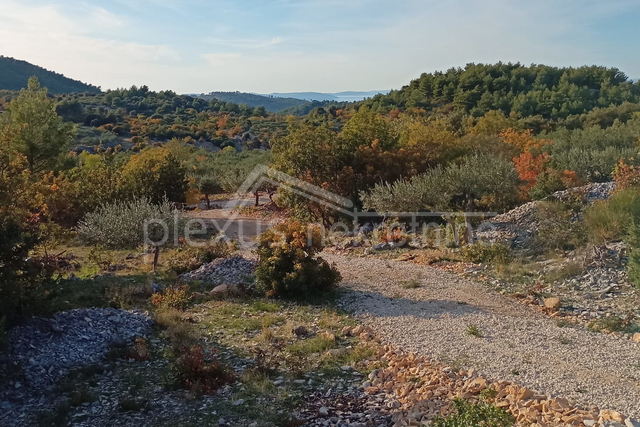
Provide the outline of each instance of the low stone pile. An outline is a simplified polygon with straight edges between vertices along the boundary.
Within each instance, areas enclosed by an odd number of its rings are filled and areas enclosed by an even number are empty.
[[[526,247],[537,233],[540,227],[537,216],[539,201],[533,201],[519,206],[512,210],[492,218],[489,222],[493,227],[482,230],[477,233],[477,239],[487,242],[492,241],[508,244],[514,248],[522,248]],[[548,199],[552,200],[567,201],[574,195],[579,194],[584,197],[584,201],[587,205],[599,200],[604,200],[608,198],[615,188],[615,183],[610,182],[606,183],[593,183],[585,186],[557,192]]]
[[[15,425],[9,421],[18,416],[43,407],[54,397],[49,395],[56,389],[56,385],[71,371],[83,367],[100,365],[104,357],[114,345],[124,345],[151,333],[153,321],[147,314],[139,311],[127,311],[115,309],[97,309],[79,309],[58,313],[52,319],[35,318],[24,325],[14,328],[11,333],[8,351],[0,362],[0,371],[11,379],[0,392],[0,425]]]
[[[331,389],[325,392],[314,392],[306,395],[304,408],[297,414],[297,418],[304,420],[304,427],[338,426],[343,427],[370,427],[387,426],[391,424],[391,416],[388,409],[385,405],[385,398],[384,393],[373,397],[363,392],[361,388],[356,387],[346,391]]]
[[[482,400],[504,409],[516,418],[518,426],[544,427],[565,426],[584,426],[589,427],[608,426],[615,427],[619,426],[640,427],[640,422],[625,417],[616,411],[596,408],[578,408],[565,399],[548,396],[506,381],[491,381],[479,375],[472,369],[459,371],[411,353],[405,353],[387,345],[377,345],[377,358],[387,366],[373,370],[363,385],[365,392],[373,397],[385,396],[382,407],[391,412],[393,427],[428,425],[434,418],[450,416],[453,411],[453,399],[460,398],[475,402]],[[362,339],[371,339],[373,335],[372,329],[366,328],[360,335]]]
[[[225,284],[229,285],[246,283],[252,280],[256,265],[255,261],[247,259],[242,256],[233,256],[233,257],[217,259],[210,263],[205,264],[196,270],[183,275],[182,278],[187,281],[200,281],[210,283],[217,285]]]

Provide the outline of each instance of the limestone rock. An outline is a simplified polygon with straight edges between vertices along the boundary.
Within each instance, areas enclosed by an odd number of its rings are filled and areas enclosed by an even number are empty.
[[[548,298],[544,298],[544,307],[550,310],[555,311],[559,310],[559,309],[561,305],[560,299],[556,297],[552,297]]]

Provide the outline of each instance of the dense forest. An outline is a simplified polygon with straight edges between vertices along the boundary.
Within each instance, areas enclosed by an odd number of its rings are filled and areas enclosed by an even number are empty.
[[[445,72],[425,73],[399,90],[392,91],[386,95],[378,95],[363,103],[376,111],[387,113],[394,109],[424,109],[430,112],[449,108],[478,118],[492,110],[500,110],[507,115],[513,113],[523,117],[539,116],[545,119],[560,120],[571,120],[572,116],[584,114],[596,108],[604,108],[628,102],[637,103],[640,98],[640,83],[633,83],[621,70],[599,66],[587,66],[576,68],[561,68],[535,64],[528,67],[518,63],[499,63],[495,65],[469,64],[464,68],[452,68]]]
[[[100,88],[92,85],[68,78],[62,75],[24,61],[2,56],[0,56],[0,90],[16,91],[26,87],[29,76],[36,76],[39,80],[43,87],[47,87],[50,94],[75,93],[100,93]]]

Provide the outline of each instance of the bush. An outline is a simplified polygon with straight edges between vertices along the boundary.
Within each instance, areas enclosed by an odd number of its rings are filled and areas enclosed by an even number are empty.
[[[331,291],[336,287],[342,277],[336,268],[330,265],[324,260],[315,255],[323,249],[323,236],[319,227],[311,226],[306,226],[296,221],[282,223],[267,230],[259,236],[256,252],[259,258],[256,273],[257,287],[268,296],[302,299]]]
[[[509,247],[503,244],[493,243],[495,244],[488,245],[481,242],[477,242],[470,245],[463,246],[461,250],[463,258],[467,261],[478,263],[485,263],[494,262],[500,264],[505,264],[508,260],[510,253]]]
[[[542,252],[558,250],[572,250],[582,245],[585,241],[586,236],[584,226],[577,218],[576,207],[569,203],[554,201],[540,202],[538,206],[537,216],[540,225],[535,240],[536,249]]]
[[[155,220],[165,223],[169,228],[168,242],[172,241],[179,228],[174,228],[174,216],[179,214],[166,199],[160,204],[156,205],[147,198],[141,198],[127,202],[116,202],[103,205],[95,211],[86,215],[77,228],[80,237],[89,244],[100,245],[110,249],[134,249],[144,244],[144,226],[147,221]],[[149,228],[149,239],[155,241],[160,241],[164,235],[164,228],[158,223],[150,223]]]
[[[166,198],[159,204],[154,204],[149,198],[142,198],[127,202],[116,202],[103,205],[97,210],[89,214],[79,223],[77,230],[80,237],[89,244],[100,245],[112,249],[133,249],[145,244],[152,244],[155,248],[154,271],[156,267],[161,246],[175,241],[185,229],[185,223],[180,212],[176,210]]]
[[[212,350],[208,358],[205,354],[201,344],[193,347],[184,347],[180,349],[172,367],[172,371],[177,386],[188,389],[193,392],[199,394],[213,394],[222,386],[233,381],[234,377],[232,371],[225,367],[216,356],[216,351]]]
[[[153,305],[161,309],[166,309],[185,310],[190,302],[191,298],[188,285],[182,286],[173,286],[166,289],[161,293],[156,293],[150,298]]]
[[[640,196],[640,191],[636,189],[626,189],[614,193],[608,200],[598,201],[586,210],[584,214],[584,220],[588,236],[591,241],[596,244],[600,244],[611,241],[622,239],[628,230],[632,220],[632,207],[634,203]]]
[[[177,274],[182,274],[196,269],[206,263],[212,262],[213,260],[230,256],[234,249],[230,242],[224,240],[217,239],[209,241],[206,246],[200,247],[196,247],[184,245],[177,249],[176,253],[172,256],[168,262],[168,267]]]
[[[500,408],[483,402],[476,404],[460,399],[454,400],[454,413],[446,418],[437,418],[433,420],[432,427],[477,427],[481,426],[488,427],[510,427],[515,425],[515,418]]]
[[[636,287],[640,288],[640,198],[636,198],[631,207],[631,223],[629,227],[626,241],[630,251],[628,263],[628,275],[629,279]]]
[[[32,233],[22,230],[16,222],[0,216],[0,317],[9,327],[22,319],[31,315],[43,312],[46,308],[47,300],[47,291],[54,282],[52,278],[53,272],[51,265],[36,258],[30,257],[30,253],[40,240]]]

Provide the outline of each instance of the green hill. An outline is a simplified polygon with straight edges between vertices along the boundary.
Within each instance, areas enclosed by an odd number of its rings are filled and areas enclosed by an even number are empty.
[[[519,63],[498,63],[494,64],[469,64],[464,68],[453,68],[443,72],[425,73],[402,88],[385,95],[379,95],[362,102],[376,111],[387,112],[396,108],[402,109],[415,108],[431,111],[440,109],[453,110],[479,117],[491,110],[502,110],[505,114],[516,113],[523,117],[536,116],[556,120],[586,113],[598,107],[603,108],[628,102],[635,103],[640,102],[640,83],[635,83],[618,69],[599,66],[567,67],[555,67],[540,65],[525,66]]]
[[[29,77],[36,76],[40,82],[41,85],[48,88],[49,93],[54,94],[85,92],[94,93],[101,93],[100,88],[95,86],[83,83],[79,81],[68,78],[62,75],[24,61],[8,57],[0,56],[0,90],[8,90],[15,91],[26,87]]]
[[[228,102],[236,104],[245,104],[253,108],[262,106],[268,111],[274,113],[287,108],[301,106],[309,104],[308,101],[292,98],[285,98],[270,96],[266,96],[248,93],[238,92],[212,92],[208,94],[197,95],[197,97],[210,101],[213,99],[224,102]]]

